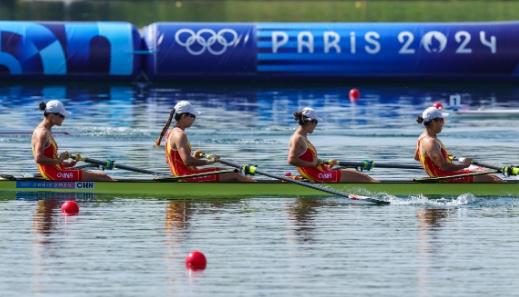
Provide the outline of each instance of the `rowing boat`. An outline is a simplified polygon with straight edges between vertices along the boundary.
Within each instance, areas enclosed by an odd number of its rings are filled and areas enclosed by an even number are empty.
[[[65,182],[49,181],[31,178],[23,178],[12,180],[0,180],[0,192],[8,192],[25,193],[34,192],[61,193],[87,193],[147,197],[160,197],[183,198],[206,197],[230,197],[265,196],[287,197],[304,196],[331,196],[328,193],[290,183],[274,181],[262,181],[255,183],[194,183],[153,180],[144,180],[132,179],[109,182]],[[347,183],[337,184],[322,184],[318,186],[336,189],[343,192],[364,195],[388,194],[397,196],[424,195],[428,197],[441,196],[457,196],[468,193],[478,196],[502,196],[519,197],[519,180],[508,181],[500,184],[494,183],[474,183],[468,184],[440,183],[422,183],[410,181],[400,181],[392,180],[374,184]]]

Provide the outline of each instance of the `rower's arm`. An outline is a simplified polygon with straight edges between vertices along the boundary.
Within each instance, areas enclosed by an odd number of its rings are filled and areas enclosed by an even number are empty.
[[[290,142],[287,163],[294,166],[299,167],[316,167],[318,163],[318,160],[313,161],[315,162],[310,162],[302,160],[298,157],[303,151],[306,148],[304,143],[301,138],[297,137],[293,137]]]
[[[471,165],[468,163],[454,164],[450,162],[442,155],[440,145],[436,142],[431,140],[427,141],[423,144],[427,153],[433,162],[441,169],[445,171],[454,171],[464,169]]]
[[[44,132],[40,131],[36,131],[34,136],[34,159],[37,164],[48,165],[55,165],[60,164],[63,160],[46,157],[44,154],[44,150],[46,142],[48,138],[48,134]]]
[[[191,166],[200,166],[207,165],[213,163],[208,160],[202,159],[197,159],[191,155],[191,152],[186,134],[184,133],[172,133],[175,135],[172,135],[176,148],[182,160],[186,165]]]

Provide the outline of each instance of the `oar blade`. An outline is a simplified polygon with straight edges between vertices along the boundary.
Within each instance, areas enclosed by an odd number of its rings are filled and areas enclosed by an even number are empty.
[[[364,201],[372,203],[379,205],[389,205],[390,203],[391,202],[387,201],[371,197],[367,196],[360,195],[354,194],[348,194],[347,198],[351,199],[352,200]]]

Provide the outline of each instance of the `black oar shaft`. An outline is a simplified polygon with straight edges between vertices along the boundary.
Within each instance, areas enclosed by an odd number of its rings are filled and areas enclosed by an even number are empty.
[[[498,166],[492,165],[489,164],[476,161],[472,161],[471,164],[473,164],[477,166],[483,167],[496,170],[497,171],[501,173],[503,168]]]
[[[163,174],[152,171],[147,170],[134,167],[120,164],[114,163],[112,164],[114,169],[115,168],[131,171],[147,174],[156,175],[163,175]],[[81,158],[82,161],[89,163],[96,164],[101,166],[105,166],[110,165],[109,162],[88,158]]]
[[[384,168],[405,169],[410,169],[423,170],[422,166],[416,165],[397,164],[391,163],[384,163],[374,162],[372,167],[379,168]],[[346,167],[363,167],[365,163],[361,162],[339,162],[337,163],[339,166]]]

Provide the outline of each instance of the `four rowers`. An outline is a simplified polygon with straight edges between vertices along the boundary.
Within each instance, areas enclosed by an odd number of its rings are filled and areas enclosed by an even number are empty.
[[[33,155],[39,171],[44,178],[49,180],[68,181],[111,181],[112,179],[104,173],[100,173],[79,169],[72,168],[77,162],[70,159],[69,153],[65,151],[58,154],[58,146],[54,138],[51,130],[53,126],[61,126],[66,117],[70,115],[65,109],[62,103],[57,100],[52,100],[46,103],[40,103],[39,109],[43,111],[44,118],[34,130],[32,136],[32,147]]]
[[[103,173],[72,168],[76,163],[66,151],[58,154],[58,147],[51,130],[54,125],[61,126],[64,120],[69,114],[60,101],[55,100],[40,104],[40,110],[44,111],[44,119],[35,129],[32,136],[32,144],[34,159],[40,172],[44,178],[51,180],[70,181],[111,181],[110,177]],[[315,110],[309,107],[305,107],[300,111],[293,113],[294,118],[298,125],[290,140],[288,155],[288,164],[295,166],[302,177],[311,181],[321,183],[333,183],[348,182],[369,183],[378,182],[366,174],[353,170],[332,168],[337,164],[335,160],[324,162],[318,158],[317,151],[308,138],[308,134],[312,134],[320,120]],[[462,175],[461,177],[448,179],[447,182],[501,182],[501,179],[493,175],[469,175],[484,170],[478,167],[472,168],[470,159],[465,159],[456,164],[452,161],[444,145],[437,137],[442,130],[447,114],[436,107],[428,107],[416,121],[423,124],[425,129],[418,139],[415,154],[415,159],[420,162],[428,175],[432,177],[440,177],[456,175]],[[193,125],[198,113],[189,101],[180,101],[175,106],[156,143],[159,144],[166,134],[166,159],[172,174],[176,176],[181,176],[221,171],[223,168],[213,167],[198,168],[219,161],[219,157],[215,155],[202,159],[193,152],[185,130]],[[251,182],[255,180],[237,173],[217,173],[184,179],[184,181],[195,182],[220,182],[227,181]],[[172,129],[168,130],[173,118],[176,124]]]
[[[425,129],[418,139],[414,158],[421,163],[427,174],[431,177],[439,177],[457,175],[464,175],[484,171],[483,169],[475,166],[471,166],[471,159],[467,158],[461,160],[459,164],[453,163],[447,150],[441,141],[437,137],[442,130],[445,123],[445,119],[448,115],[443,110],[433,106],[428,108],[423,111],[422,115],[417,118],[417,122],[424,125]],[[446,179],[447,182],[463,183],[482,182],[498,182],[502,181],[498,176],[485,174],[487,175],[465,176],[458,178]]]

